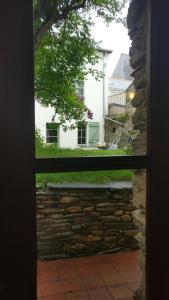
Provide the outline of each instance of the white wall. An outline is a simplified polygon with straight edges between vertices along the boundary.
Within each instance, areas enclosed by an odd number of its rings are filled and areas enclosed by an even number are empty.
[[[36,128],[40,129],[41,133],[46,140],[46,124],[47,122],[51,123],[52,121],[52,117],[54,114],[54,109],[50,107],[47,108],[42,106],[36,101],[35,102],[35,124]]]
[[[59,147],[62,148],[69,148],[73,149],[78,147],[77,140],[77,128],[73,130],[67,130],[66,132],[62,130],[64,129],[62,128],[60,128],[59,135]]]

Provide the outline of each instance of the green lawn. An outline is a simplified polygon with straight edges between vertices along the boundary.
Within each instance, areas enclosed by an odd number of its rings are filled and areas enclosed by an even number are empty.
[[[62,149],[58,148],[54,145],[47,146],[43,145],[45,146],[37,147],[36,151],[36,155],[38,158],[43,157],[49,157],[47,158],[56,157],[67,157],[92,156],[102,156],[121,155],[125,155],[126,153],[124,150],[120,149],[115,150],[111,150],[85,149]]]
[[[108,183],[114,181],[131,180],[134,173],[130,170],[119,170],[117,171],[97,171],[79,172],[59,173],[41,174],[37,174],[36,180],[38,184],[44,184],[48,182],[57,183],[87,182],[90,183]],[[84,149],[73,149],[75,150],[67,149],[59,149],[54,145],[49,146],[45,146],[39,145],[41,146],[36,147],[36,156],[39,158],[45,158],[58,157],[65,157],[94,156],[98,156],[125,155],[126,153],[123,149],[114,150],[102,150],[94,149],[96,150],[88,149],[90,150]]]

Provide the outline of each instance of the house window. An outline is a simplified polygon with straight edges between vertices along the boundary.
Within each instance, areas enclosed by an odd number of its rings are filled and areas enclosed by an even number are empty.
[[[113,133],[116,133],[116,127],[113,128]]]
[[[82,122],[79,122],[78,125],[78,145],[86,145],[86,123]]]
[[[49,143],[57,143],[58,141],[58,124],[56,123],[46,123],[46,142]]]
[[[75,81],[74,84],[77,95],[81,97],[84,97],[84,81],[82,80],[78,80],[80,81]]]

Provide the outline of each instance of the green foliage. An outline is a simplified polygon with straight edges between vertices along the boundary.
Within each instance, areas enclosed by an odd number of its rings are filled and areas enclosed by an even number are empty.
[[[35,131],[35,143],[36,151],[42,151],[42,149],[44,148],[44,144],[45,145],[43,136],[41,134],[40,130],[36,128]]]
[[[89,25],[86,20],[75,15],[71,14],[71,19],[65,21],[65,22],[57,33],[52,30],[46,33],[40,48],[37,50],[35,60],[35,91],[37,100],[44,106],[52,106],[59,115],[59,120],[62,125],[65,121],[80,120],[84,119],[88,109],[76,93],[74,85],[74,80],[84,80],[85,76],[90,72],[97,80],[102,75],[92,68],[87,66],[90,62],[90,66],[96,64],[98,57],[95,51],[96,44],[90,36]]]
[[[129,116],[127,112],[123,113],[121,113],[117,115],[115,115],[114,114],[113,119],[123,123],[126,123],[129,118]]]
[[[92,10],[96,12],[97,16],[102,17],[106,22],[110,22],[115,19],[119,20],[120,15],[119,14],[124,5],[128,1],[124,0],[33,0],[34,11],[35,41],[36,43],[43,38],[43,32],[46,31],[52,27],[52,25],[56,25],[58,27],[68,18],[70,17],[71,12],[75,12],[78,16],[84,10],[88,16]]]
[[[90,72],[97,80],[104,75],[95,69],[98,59],[95,50],[98,46],[92,38],[90,32],[92,24],[91,17],[91,11],[95,11],[97,15],[101,17],[107,22],[109,22],[116,18],[126,0],[49,0],[34,0],[34,33],[35,55],[35,99],[45,106],[52,106],[60,118],[60,123],[64,125],[66,121],[79,120],[84,120],[89,109],[85,105],[84,101],[80,100],[76,92],[73,84],[74,80],[84,80],[86,75]]]
[[[127,147],[125,149],[126,155],[134,155],[134,151],[132,145],[127,145]]]

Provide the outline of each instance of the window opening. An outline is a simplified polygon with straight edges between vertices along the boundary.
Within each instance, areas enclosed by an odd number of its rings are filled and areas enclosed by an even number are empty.
[[[49,143],[56,143],[57,145],[58,141],[58,124],[56,123],[46,123],[46,142]]]
[[[78,125],[78,145],[86,145],[86,132],[87,126],[86,128],[86,123],[82,122],[79,122]]]
[[[74,84],[76,91],[77,95],[81,97],[84,97],[84,81],[82,80],[77,80],[79,81],[75,81]]]

